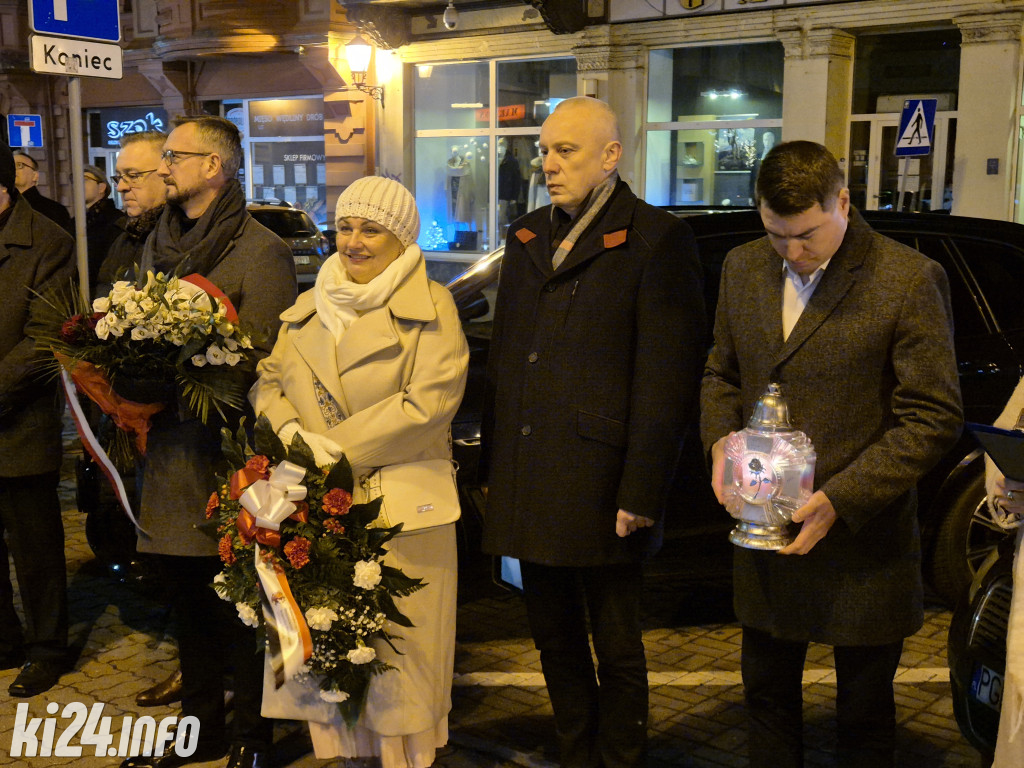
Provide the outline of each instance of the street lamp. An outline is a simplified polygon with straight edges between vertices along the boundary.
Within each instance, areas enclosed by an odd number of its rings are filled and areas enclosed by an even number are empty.
[[[381,102],[383,107],[383,87],[366,84],[366,78],[373,50],[372,46],[358,33],[345,46],[345,55],[353,80],[352,85],[358,90],[365,93]]]

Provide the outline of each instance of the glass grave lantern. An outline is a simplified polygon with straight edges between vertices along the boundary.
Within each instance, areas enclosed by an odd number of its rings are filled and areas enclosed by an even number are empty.
[[[728,539],[737,546],[760,550],[778,550],[791,543],[794,537],[788,527],[793,513],[807,502],[813,492],[813,479],[816,456],[811,441],[803,432],[793,429],[789,416],[788,408],[779,384],[771,383],[756,403],[747,427],[729,437],[724,446],[725,459],[723,481],[724,504],[728,512],[738,521]]]

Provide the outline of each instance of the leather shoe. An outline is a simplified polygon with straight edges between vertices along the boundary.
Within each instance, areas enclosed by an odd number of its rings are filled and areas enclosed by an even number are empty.
[[[52,661],[29,661],[23,667],[8,689],[11,696],[23,698],[37,695],[51,688],[58,682],[61,671],[59,664]]]
[[[242,744],[234,744],[231,749],[230,756],[225,768],[269,768],[270,764],[270,756],[268,752],[264,751],[259,751],[248,745]]]
[[[161,706],[172,703],[181,699],[182,689],[182,678],[180,668],[164,680],[138,694],[135,700],[138,707]]]
[[[199,749],[190,756],[180,756],[175,752],[173,744],[167,746],[163,755],[159,757],[148,757],[140,756],[127,758],[120,764],[120,768],[176,768],[191,764],[216,760],[224,757],[225,751],[223,747],[212,749]]]

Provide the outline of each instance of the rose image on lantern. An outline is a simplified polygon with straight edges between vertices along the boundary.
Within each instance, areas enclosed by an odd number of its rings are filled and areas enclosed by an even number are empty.
[[[730,534],[730,542],[746,548],[769,550],[779,550],[793,541],[793,536],[787,528],[793,513],[809,499],[813,491],[813,479],[816,456],[810,440],[803,432],[793,429],[789,420],[788,409],[778,384],[771,384],[758,401],[747,427],[731,436],[724,445],[723,496],[726,509],[739,522]]]

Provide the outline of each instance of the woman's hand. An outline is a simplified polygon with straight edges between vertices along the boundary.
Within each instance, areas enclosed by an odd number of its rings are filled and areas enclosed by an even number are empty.
[[[1017,525],[1024,519],[1024,483],[1001,476],[994,484],[992,499],[993,506],[1004,515],[1004,520],[998,521],[1002,526],[1011,527]]]
[[[341,446],[325,436],[299,427],[297,420],[291,420],[282,426],[278,431],[278,436],[286,446],[290,445],[294,436],[298,434],[311,450],[317,465],[321,467],[334,464],[343,453]]]

